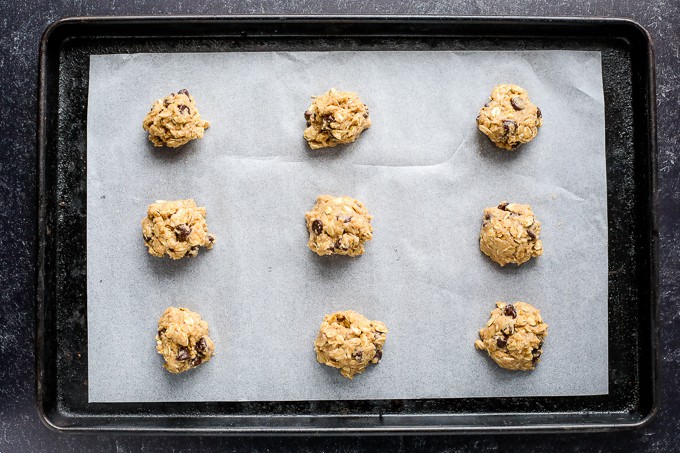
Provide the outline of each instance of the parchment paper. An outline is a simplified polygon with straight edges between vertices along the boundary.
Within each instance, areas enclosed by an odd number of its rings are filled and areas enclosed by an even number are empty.
[[[603,90],[600,52],[552,51],[524,52],[332,52],[104,55],[91,57],[88,108],[87,249],[89,402],[213,401],[426,398],[590,395],[608,392],[607,319],[607,225]],[[550,327],[541,363],[534,372],[506,372],[472,345],[497,300],[530,302],[539,308]],[[385,323],[389,329],[382,362],[351,381],[315,360],[313,342],[324,314],[349,308]],[[150,256],[143,244],[140,223],[150,202],[191,197],[207,208],[209,229],[219,238],[213,250],[177,262]],[[374,236],[362,258],[318,257],[308,249],[304,215],[321,193],[353,196],[363,201],[374,216]],[[501,268],[479,252],[478,239],[483,209],[504,200],[531,204],[543,226],[544,255],[522,266]],[[497,149],[477,130],[475,118],[495,84],[508,82],[524,86],[543,113],[544,123],[536,140],[513,153]],[[309,98],[332,87],[356,91],[370,108],[373,126],[353,145],[312,152],[302,138]],[[218,351],[210,363],[178,376],[164,370],[154,342],[158,318],[169,305],[189,307],[207,320]],[[140,124],[154,100],[186,87],[195,97],[202,116],[213,124],[203,138],[178,150],[153,149]]]

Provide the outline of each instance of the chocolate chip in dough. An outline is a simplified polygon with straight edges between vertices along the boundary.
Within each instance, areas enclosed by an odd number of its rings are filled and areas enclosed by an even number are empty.
[[[526,105],[524,101],[521,97],[517,96],[516,96],[510,99],[510,101],[512,106],[515,110],[523,110],[526,106]]]
[[[517,313],[515,307],[511,304],[509,304],[505,306],[503,312],[505,316],[509,316],[513,318],[513,319],[517,317]]]
[[[187,348],[185,347],[180,347],[180,348],[176,357],[177,361],[185,361],[191,358],[191,356]]]
[[[206,351],[207,347],[207,343],[204,337],[201,337],[199,341],[196,344],[196,349],[199,353],[203,353]]]
[[[175,234],[178,240],[180,241],[184,241],[188,238],[191,233],[191,227],[185,224],[181,224],[175,227]]]

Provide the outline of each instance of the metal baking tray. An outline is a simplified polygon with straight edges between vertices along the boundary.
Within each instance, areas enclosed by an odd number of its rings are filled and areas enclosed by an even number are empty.
[[[648,422],[656,411],[658,396],[657,349],[657,268],[656,149],[654,62],[650,35],[636,23],[622,19],[459,17],[354,17],[252,16],[242,17],[98,17],[62,19],[49,26],[41,39],[38,111],[38,135],[39,243],[36,308],[36,389],[39,414],[47,426],[64,432],[153,432],[215,434],[353,434],[497,432],[595,431],[638,427]],[[86,253],[86,130],[89,56],[96,53],[175,52],[389,50],[519,50],[576,49],[601,51],[605,100],[609,244],[609,394],[603,396],[344,401],[161,403],[88,403]]]

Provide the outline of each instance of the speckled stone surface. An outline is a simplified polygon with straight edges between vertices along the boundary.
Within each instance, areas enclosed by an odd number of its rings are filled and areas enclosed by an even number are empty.
[[[366,2],[343,0],[311,1],[251,0],[240,2],[196,0],[89,2],[81,0],[18,0],[3,3],[0,25],[0,77],[1,83],[0,149],[0,352],[0,452],[165,451],[356,451],[371,450],[408,451],[501,451],[505,450],[626,451],[677,452],[677,427],[680,419],[680,244],[680,163],[678,156],[680,106],[680,3],[670,0],[626,2],[604,0],[551,2],[546,0],[505,2],[486,0],[462,0],[455,2],[437,2],[381,0]],[[45,27],[60,17],[82,15],[265,14],[407,14],[597,16],[633,18],[647,28],[653,36],[656,51],[659,165],[660,275],[660,323],[661,335],[660,368],[662,382],[660,412],[649,425],[637,431],[608,434],[574,434],[515,436],[398,437],[376,438],[224,438],[97,436],[68,436],[55,433],[43,426],[38,417],[34,397],[34,270],[36,239],[35,128],[39,37]]]

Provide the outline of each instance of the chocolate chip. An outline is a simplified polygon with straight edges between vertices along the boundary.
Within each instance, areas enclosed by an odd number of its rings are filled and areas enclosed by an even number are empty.
[[[187,97],[189,96],[189,92],[185,89],[182,89],[178,91],[178,94],[183,94],[187,96]]]
[[[527,229],[527,233],[532,239],[536,239],[536,235],[533,231],[529,229],[528,231]]]
[[[507,202],[503,202],[498,205],[498,209],[502,210],[506,210],[507,207],[509,203]]]
[[[507,135],[514,132],[516,130],[517,124],[514,120],[504,120],[502,124],[503,124],[504,130],[504,134]]]
[[[504,308],[503,312],[505,316],[509,316],[513,318],[513,319],[517,317],[517,312],[515,308],[512,304],[507,304]]]
[[[307,122],[309,122],[312,114],[310,111],[305,111],[304,113],[304,117]]]
[[[178,111],[179,109],[180,113],[184,113],[184,110],[186,110],[186,113],[190,114],[191,112],[189,107],[185,105],[181,104],[178,107]]]
[[[323,230],[323,224],[319,219],[315,219],[312,223],[312,229],[314,233],[318,235],[322,234]]]
[[[357,351],[354,355],[354,359],[357,361],[361,361],[363,357],[363,353],[360,349],[360,351]]]
[[[185,361],[191,358],[191,356],[187,348],[185,347],[180,347],[180,348],[176,357],[177,361]]]
[[[175,234],[178,240],[181,241],[186,241],[186,240],[189,236],[192,230],[190,229],[192,228],[185,224],[181,224],[175,227]]]
[[[344,223],[349,223],[352,219],[354,217],[350,216],[344,219]]]
[[[336,121],[333,115],[325,115],[327,116],[323,116],[323,123],[322,127],[325,127],[323,128],[330,126],[330,124]]]
[[[202,358],[197,356],[197,357],[194,358],[191,363],[192,366],[195,367],[199,365],[203,362]]]
[[[502,348],[504,348],[507,344],[507,339],[503,337],[499,337],[496,341],[497,347]]]
[[[201,337],[199,341],[197,342],[195,347],[198,352],[203,353],[206,351],[207,347],[207,343],[204,337]]]
[[[377,359],[377,361],[380,361],[382,357],[383,354],[381,349],[377,349],[375,353],[374,359]]]
[[[526,106],[526,105],[524,101],[521,97],[517,96],[516,96],[510,99],[510,101],[512,106],[515,110],[523,110]]]
[[[542,113],[540,109],[541,108],[537,108],[537,118],[540,118],[538,119],[542,118]]]

